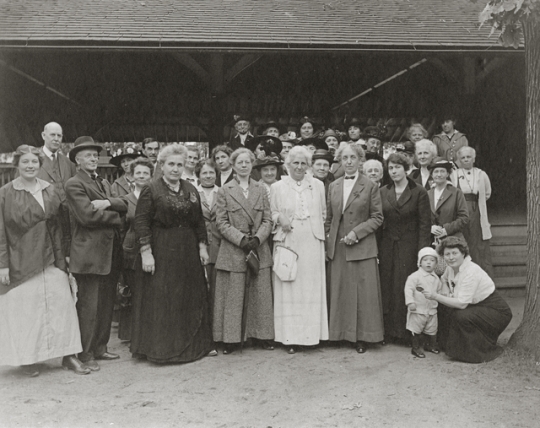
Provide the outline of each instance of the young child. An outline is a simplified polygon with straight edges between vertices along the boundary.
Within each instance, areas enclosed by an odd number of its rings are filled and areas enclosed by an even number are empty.
[[[439,350],[436,343],[436,337],[438,325],[437,312],[437,302],[433,300],[427,300],[421,292],[422,289],[429,290],[440,293],[443,286],[439,278],[434,272],[438,262],[437,253],[432,247],[425,247],[420,250],[418,254],[418,263],[419,269],[408,277],[406,282],[404,291],[405,295],[405,302],[408,308],[406,329],[412,332],[412,354],[419,358],[426,358],[421,348],[420,335],[423,333],[427,336],[428,340],[425,346],[425,350],[433,353],[438,354]]]

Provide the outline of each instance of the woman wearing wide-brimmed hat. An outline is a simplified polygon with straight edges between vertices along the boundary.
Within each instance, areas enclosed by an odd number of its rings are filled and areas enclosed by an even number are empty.
[[[121,170],[122,175],[113,182],[111,189],[112,194],[116,197],[125,196],[135,190],[135,182],[129,165],[137,158],[143,156],[142,152],[139,151],[134,143],[127,143],[126,145],[120,154],[112,158],[109,162]]]
[[[248,142],[246,147],[255,154],[256,159],[263,159],[273,153],[277,154],[281,153],[283,146],[281,140],[277,137],[266,135],[262,135],[255,137]],[[260,169],[255,168],[253,164],[251,178],[257,181],[261,181],[261,173]],[[277,175],[277,179],[279,179],[282,172],[281,168],[278,168]]]

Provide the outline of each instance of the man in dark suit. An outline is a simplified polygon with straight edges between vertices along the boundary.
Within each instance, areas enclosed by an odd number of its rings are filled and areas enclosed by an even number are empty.
[[[57,123],[51,122],[46,124],[42,133],[42,137],[44,141],[44,145],[41,149],[43,155],[43,163],[38,173],[38,178],[42,179],[54,185],[56,191],[61,201],[60,212],[61,225],[65,243],[69,246],[70,228],[70,222],[69,211],[67,206],[65,190],[65,183],[76,174],[76,166],[60,151],[63,135],[62,127]],[[67,247],[63,250],[69,250]]]
[[[224,145],[219,145],[212,150],[211,157],[216,165],[218,172],[216,179],[216,185],[220,187],[229,182],[234,178],[234,173],[231,162],[230,157],[233,151],[230,146]]]
[[[78,284],[78,298],[77,305],[83,351],[78,357],[89,369],[96,371],[100,369],[95,359],[112,360],[120,357],[107,351],[107,344],[109,340],[117,282],[122,266],[122,244],[120,238],[121,215],[127,212],[127,202],[120,198],[111,198],[111,185],[96,174],[101,146],[97,145],[91,137],[78,137],[69,155],[70,160],[79,166],[77,174],[66,182],[66,193],[68,205],[74,221],[71,244],[70,259],[70,270],[74,275]]]
[[[243,147],[247,147],[247,143],[254,137],[250,132],[251,124],[248,118],[244,116],[234,116],[234,127],[237,133],[234,137],[231,138],[228,144],[233,151],[239,148]]]
[[[154,166],[153,180],[159,179],[163,175],[160,164],[157,159],[160,149],[159,143],[156,139],[152,137],[148,137],[143,140],[142,145],[144,155],[151,161]]]

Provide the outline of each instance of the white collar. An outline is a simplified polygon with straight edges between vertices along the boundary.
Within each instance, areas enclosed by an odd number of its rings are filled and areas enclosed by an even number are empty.
[[[351,176],[355,178],[352,180],[353,183],[358,179],[359,173],[360,172],[356,171],[355,174],[354,174]],[[346,177],[352,177],[350,176],[345,173],[343,177],[344,177],[344,182],[346,179]]]
[[[54,154],[54,153],[49,150],[46,146],[43,146],[43,151],[46,156],[50,159],[51,159]]]
[[[28,191],[28,189],[24,186],[23,181],[23,180],[20,176],[15,178],[12,182],[13,184],[13,188],[16,190],[21,190]],[[46,181],[36,177],[37,182],[39,185],[39,191],[43,190],[46,188],[50,186],[50,185],[51,184]]]

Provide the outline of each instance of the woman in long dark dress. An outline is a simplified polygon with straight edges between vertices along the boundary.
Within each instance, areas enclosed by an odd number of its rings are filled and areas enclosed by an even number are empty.
[[[142,300],[140,308],[134,307],[134,315],[137,326],[132,335],[131,352],[138,357],[145,357],[150,361],[158,363],[176,363],[193,361],[206,355],[212,349],[212,342],[208,308],[208,294],[204,274],[204,265],[209,261],[205,223],[202,215],[199,192],[192,184],[180,179],[187,151],[180,144],[171,144],[157,156],[164,176],[154,181],[141,192],[137,206],[135,218],[135,231],[141,247],[141,265],[137,266],[137,288],[142,290]]]
[[[447,265],[446,271],[441,278],[446,296],[426,290],[422,291],[425,297],[437,301],[442,306],[446,307],[444,323],[448,325],[448,334],[439,340],[444,340],[445,353],[450,357],[457,360],[473,363],[488,362],[498,357],[502,351],[501,347],[497,345],[498,338],[512,320],[512,313],[508,305],[495,289],[493,281],[486,272],[471,260],[468,247],[464,239],[456,237],[448,237],[442,241],[438,249],[439,255],[443,256]]]
[[[407,157],[400,153],[390,154],[388,161],[388,169],[392,183],[381,188],[381,195],[384,218],[382,229],[380,233],[381,239],[379,253],[381,284],[383,300],[385,335],[387,340],[408,341],[410,334],[406,329],[407,308],[405,304],[404,287],[407,277],[417,269],[417,255],[419,250],[431,244],[430,230],[431,224],[431,214],[428,195],[424,187],[417,183],[407,176],[407,170],[410,166]]]

